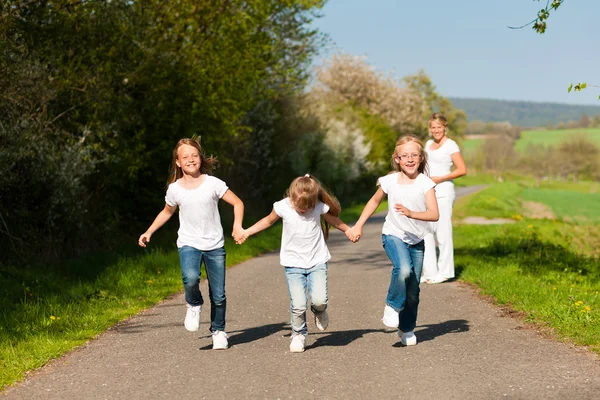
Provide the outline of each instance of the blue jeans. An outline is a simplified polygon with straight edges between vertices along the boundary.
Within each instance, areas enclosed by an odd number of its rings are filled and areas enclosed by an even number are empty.
[[[399,329],[405,332],[413,331],[416,325],[420,290],[419,285],[421,273],[423,265],[424,251],[424,242],[422,241],[414,245],[409,245],[397,237],[392,235],[382,235],[383,246],[393,266],[388,292],[386,300],[386,304],[399,312],[400,318]]]
[[[307,299],[307,287],[310,297],[311,305],[311,309],[313,313],[323,312],[327,307],[328,300],[327,287],[327,263],[316,265],[310,268],[285,267],[285,271],[288,287],[290,299],[291,323],[293,334],[299,334],[306,335],[308,331],[306,323]]]
[[[211,332],[216,330],[225,331],[226,299],[225,287],[226,255],[224,247],[208,251],[202,251],[190,246],[184,246],[178,249],[179,253],[181,269],[186,301],[192,306],[197,306],[205,304],[199,287],[200,279],[200,270],[202,262],[204,262],[209,288],[209,295],[211,306]]]

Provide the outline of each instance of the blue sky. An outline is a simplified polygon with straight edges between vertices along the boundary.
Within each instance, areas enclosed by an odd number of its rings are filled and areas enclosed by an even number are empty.
[[[600,85],[600,0],[566,0],[561,7],[550,16],[547,32],[542,36],[529,27],[513,31],[506,26],[520,26],[532,20],[547,1],[518,0],[329,0],[322,11],[323,17],[315,21],[315,25],[330,37],[329,43],[315,63],[319,64],[338,50],[349,54],[365,56],[376,69],[402,77],[424,69],[442,95],[453,97],[473,97],[580,104],[599,105],[600,88],[590,88],[578,93],[567,93],[568,84],[586,81],[590,84]]]

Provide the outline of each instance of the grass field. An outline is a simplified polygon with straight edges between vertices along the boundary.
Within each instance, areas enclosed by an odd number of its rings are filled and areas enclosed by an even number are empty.
[[[522,132],[520,139],[515,142],[515,149],[522,152],[526,149],[529,144],[534,144],[548,146],[556,146],[561,142],[567,139],[572,135],[579,134],[583,134],[590,140],[600,146],[600,128],[590,128],[586,129],[575,129],[553,130],[527,130]],[[464,139],[459,146],[466,156],[476,151],[478,147],[482,144],[484,139],[471,139]]]
[[[491,184],[487,189],[461,199],[455,205],[455,216],[458,221],[465,216],[480,216],[511,219],[515,223],[503,225],[472,225],[458,224],[454,230],[456,267],[460,278],[479,287],[482,293],[490,296],[499,304],[505,305],[524,314],[526,321],[534,323],[552,333],[559,339],[587,346],[600,354],[600,228],[597,223],[599,215],[597,194],[589,191],[595,184],[583,184],[586,190],[581,190],[580,185],[566,183],[550,184],[542,188],[535,188],[532,181]],[[524,201],[534,201],[545,204],[557,215],[557,219],[532,219],[525,216]],[[581,208],[569,207],[569,203],[582,204]],[[563,211],[568,217],[560,218]]]

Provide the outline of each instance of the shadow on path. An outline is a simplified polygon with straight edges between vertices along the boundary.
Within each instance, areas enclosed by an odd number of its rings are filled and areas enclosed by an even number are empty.
[[[420,343],[432,340],[440,336],[451,333],[460,333],[469,331],[469,324],[467,320],[459,319],[461,320],[450,320],[437,324],[423,325],[419,325],[415,331],[419,343]],[[398,343],[394,344],[393,347],[402,347],[399,337]]]
[[[322,346],[343,346],[347,345],[356,340],[369,333],[386,333],[386,329],[360,329],[358,330],[340,331],[332,332],[328,334],[322,334],[323,336],[319,337],[311,344],[305,347],[306,350]]]
[[[281,322],[279,323],[271,324],[240,330],[228,332],[229,336],[229,347],[231,347],[251,342],[262,339],[284,330],[289,330],[290,328],[289,324]],[[212,344],[200,348],[200,350],[212,350]]]

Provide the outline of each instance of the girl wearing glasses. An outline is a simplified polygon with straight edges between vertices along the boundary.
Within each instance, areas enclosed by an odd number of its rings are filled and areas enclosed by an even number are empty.
[[[436,221],[438,217],[438,207],[434,191],[435,183],[423,173],[427,168],[427,163],[422,142],[415,136],[410,135],[401,137],[397,142],[391,161],[394,172],[378,179],[378,189],[366,205],[356,225],[347,231],[347,235],[353,242],[360,238],[364,224],[375,211],[386,195],[388,196],[388,212],[382,230],[383,247],[392,264],[392,272],[382,321],[386,326],[397,329],[403,345],[408,346],[417,344],[417,339],[413,332],[416,323],[419,300],[419,280],[423,263],[425,235],[430,232],[430,221]]]
[[[455,277],[454,262],[452,220],[452,210],[455,197],[455,193],[453,180],[466,174],[467,170],[458,145],[447,136],[448,122],[445,116],[439,113],[433,113],[429,120],[429,130],[432,137],[425,145],[431,178],[436,184],[435,192],[438,203],[440,216],[438,222],[433,225],[434,232],[425,236],[425,253],[421,281],[433,284],[447,281]],[[436,241],[439,248],[439,260],[436,253]],[[455,168],[451,171],[453,164]]]

